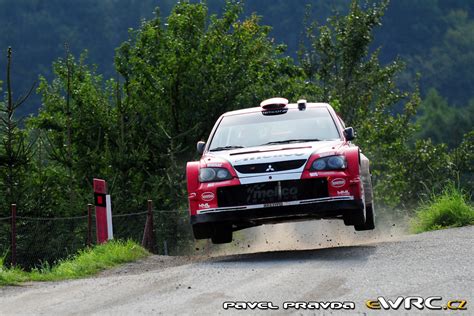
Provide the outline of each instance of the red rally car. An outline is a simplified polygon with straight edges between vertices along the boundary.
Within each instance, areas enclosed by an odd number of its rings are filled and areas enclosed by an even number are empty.
[[[195,239],[210,239],[217,244],[231,242],[234,231],[264,224],[313,219],[342,219],[346,225],[353,226],[357,231],[374,229],[374,206],[368,158],[363,155],[358,147],[351,143],[355,136],[353,128],[346,126],[328,103],[307,103],[305,99],[291,105],[285,98],[272,98],[262,102],[260,107],[250,108],[225,113],[217,121],[211,132],[207,143],[201,141],[197,143],[197,151],[202,155],[200,160],[187,163],[187,185],[190,217]]]

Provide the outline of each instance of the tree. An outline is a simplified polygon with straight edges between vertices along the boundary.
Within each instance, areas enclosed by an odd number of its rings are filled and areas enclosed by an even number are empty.
[[[411,93],[401,91],[396,85],[397,77],[403,69],[403,63],[397,60],[383,66],[379,60],[380,49],[370,50],[374,29],[381,25],[382,18],[388,2],[384,1],[370,6],[367,2],[364,7],[355,0],[351,3],[349,13],[345,16],[337,15],[329,19],[328,25],[319,26],[314,22],[308,25],[306,35],[306,46],[303,42],[299,55],[301,65],[308,80],[322,88],[321,100],[330,102],[346,121],[346,125],[357,127],[358,133],[357,143],[371,160],[378,200],[397,205],[401,200],[401,196],[408,191],[409,183],[405,181],[404,176],[411,171],[406,169],[401,158],[408,149],[408,140],[415,129],[411,121],[419,102],[417,90]],[[403,110],[397,113],[396,109],[399,103],[403,103]]]
[[[447,97],[450,103],[459,106],[466,104],[473,98],[474,82],[472,75],[474,71],[474,21],[470,19],[468,11],[462,10],[452,10],[444,18],[447,27],[444,34],[440,39],[440,43],[432,47],[426,57],[420,61],[425,79],[425,87],[433,87],[442,92],[443,96]]]
[[[2,140],[0,148],[0,172],[3,196],[1,205],[3,210],[10,209],[10,204],[16,204],[21,202],[21,198],[25,192],[24,182],[26,174],[25,173],[31,158],[31,145],[33,144],[28,141],[27,136],[23,130],[19,127],[20,121],[15,118],[15,111],[27,100],[34,88],[34,84],[25,95],[14,101],[13,96],[11,73],[12,59],[12,48],[8,47],[6,80],[7,88],[5,101],[0,103],[0,133]]]
[[[47,162],[42,171],[52,176],[57,174],[56,182],[63,184],[66,189],[61,200],[67,205],[58,209],[69,209],[68,213],[72,213],[87,203],[93,178],[110,175],[109,160],[107,156],[109,140],[113,115],[110,103],[110,92],[105,87],[101,76],[95,73],[94,69],[85,63],[86,57],[84,53],[77,63],[72,55],[68,54],[65,59],[60,59],[52,65],[55,77],[50,83],[41,76],[38,91],[42,94],[43,106],[37,117],[29,119],[28,124],[31,130],[40,136],[42,151],[47,153]],[[77,195],[77,201],[70,198]]]
[[[241,20],[243,5],[236,2],[228,2],[221,16],[209,15],[206,5],[184,2],[177,4],[166,21],[162,23],[157,10],[155,19],[143,23],[139,30],[131,31],[131,38],[119,47],[115,61],[118,73],[123,77],[125,94],[122,103],[122,113],[132,124],[127,125],[126,134],[136,142],[128,145],[138,150],[140,159],[139,173],[144,175],[142,183],[143,190],[140,196],[154,192],[154,196],[158,196],[163,208],[173,210],[184,209],[186,204],[184,163],[195,156],[195,141],[206,138],[218,116],[229,110],[258,105],[261,100],[279,93],[285,94],[298,85],[298,69],[290,58],[281,56],[284,47],[277,47],[268,37],[269,28],[259,25],[259,17],[254,15]],[[167,214],[158,220],[166,223],[166,227],[171,227],[168,238],[173,238],[177,231],[173,226],[179,221],[177,216],[187,216],[182,213],[174,215]]]
[[[420,130],[417,134],[417,138],[424,139],[430,139],[437,144],[443,143],[447,144],[449,148],[453,148],[459,145],[463,139],[463,135],[471,131],[474,124],[474,99],[471,100],[468,106],[462,107],[455,107],[449,106],[447,100],[440,95],[436,89],[430,89],[426,97],[421,104],[420,111],[421,112],[417,119]]]
[[[206,5],[182,2],[174,8],[163,27],[158,11],[155,19],[144,23],[138,31],[132,31],[130,40],[121,45],[117,52],[116,63],[117,70],[124,78],[125,104],[129,112],[128,116],[139,123],[133,125],[129,132],[142,135],[140,143],[149,148],[148,152],[152,155],[147,160],[148,170],[166,169],[169,164],[165,154],[171,139],[175,140],[176,148],[183,150],[180,160],[184,161],[194,155],[193,150],[196,139],[205,137],[219,115],[228,110],[257,105],[265,97],[273,96],[277,86],[283,87],[284,74],[277,71],[286,67],[288,74],[293,68],[287,59],[277,57],[282,52],[267,37],[269,29],[258,24],[259,20],[257,16],[252,16],[242,21],[238,21],[242,11],[242,5],[228,2],[225,11],[220,18],[214,15],[208,18]]]

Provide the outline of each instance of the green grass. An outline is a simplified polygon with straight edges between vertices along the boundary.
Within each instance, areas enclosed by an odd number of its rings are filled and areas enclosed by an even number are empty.
[[[430,201],[422,203],[422,204],[417,211],[415,219],[411,222],[411,230],[416,233],[453,227],[459,227],[474,224],[474,207],[468,203],[469,198],[452,184],[447,187],[442,194],[432,196]]]
[[[27,273],[22,270],[18,268],[9,268],[7,269],[3,267],[3,263],[4,262],[0,261],[2,264],[0,267],[0,286],[7,285],[14,285],[19,283],[22,282],[28,281]]]
[[[27,281],[52,281],[68,279],[75,279],[95,274],[100,271],[116,266],[123,263],[135,261],[150,255],[147,251],[133,241],[112,241],[107,243],[83,250],[71,258],[60,261],[55,266],[44,265],[40,268],[35,269],[30,272],[26,272],[19,268],[7,268],[3,267],[3,259],[0,257],[0,285],[13,285]]]

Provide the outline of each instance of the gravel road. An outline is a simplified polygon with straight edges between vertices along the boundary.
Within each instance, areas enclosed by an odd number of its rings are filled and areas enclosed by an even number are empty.
[[[473,248],[474,226],[414,235],[398,237],[388,241],[365,242],[331,248],[259,252],[233,255],[177,257],[153,256],[141,262],[130,264],[104,273],[97,277],[79,280],[47,283],[31,283],[15,287],[0,288],[0,315],[35,314],[58,315],[117,315],[144,314],[201,315],[218,314],[222,315],[273,314],[335,315],[364,314],[385,315],[387,311],[371,311],[365,305],[366,299],[374,299],[381,295],[394,300],[399,296],[442,296],[444,301],[451,299],[467,299],[467,311],[457,313],[464,315],[473,314]],[[354,301],[357,309],[349,311],[282,310],[283,301],[301,301]],[[223,310],[223,301],[272,301],[280,310],[252,311]],[[443,315],[457,314],[452,311],[437,311]],[[394,315],[403,315],[409,311],[396,311]]]

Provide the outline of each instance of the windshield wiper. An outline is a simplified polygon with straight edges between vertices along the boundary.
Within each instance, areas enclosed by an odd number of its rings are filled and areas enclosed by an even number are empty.
[[[209,150],[210,151],[218,151],[227,150],[236,149],[245,148],[244,146],[240,146],[230,145],[232,146],[228,146],[216,147]]]
[[[274,141],[263,144],[261,145],[283,144],[294,143],[305,142],[318,141],[322,141],[319,139],[289,139],[291,140]]]

